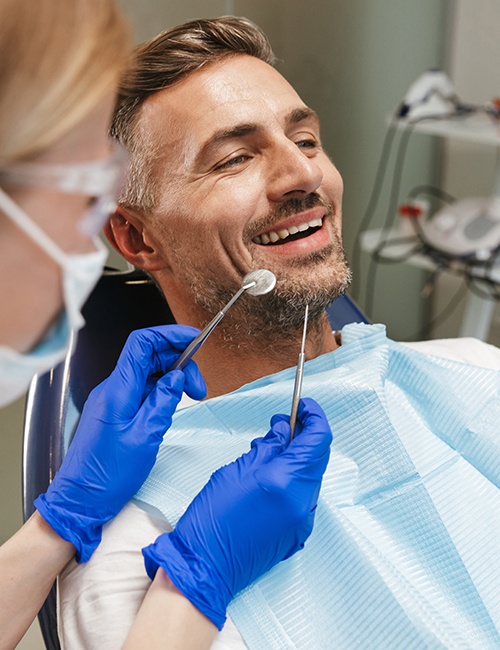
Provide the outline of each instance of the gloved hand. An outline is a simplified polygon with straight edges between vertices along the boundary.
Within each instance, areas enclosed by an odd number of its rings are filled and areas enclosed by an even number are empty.
[[[46,492],[35,500],[35,506],[41,515],[62,538],[74,544],[79,562],[87,561],[101,540],[102,525],[114,517],[138,490],[152,469],[164,434],[171,424],[173,414],[184,391],[195,400],[203,399],[206,393],[205,383],[195,363],[190,361],[184,369],[170,372],[158,379],[151,376],[159,371],[166,372],[199,331],[195,328],[171,325],[134,331],[129,337],[112,374],[92,391],[84,407],[78,428],[60,469]]]
[[[271,429],[267,435],[252,442],[251,450],[230,464],[216,471],[179,520],[174,531],[162,534],[153,544],[143,549],[147,573],[152,580],[158,568],[162,567],[177,588],[206,616],[221,630],[224,624],[227,606],[236,594],[279,562],[301,549],[312,530],[315,511],[322,478],[328,462],[332,434],[324,412],[313,399],[302,399],[298,411],[297,434],[290,444],[289,416],[277,415],[271,419]]]

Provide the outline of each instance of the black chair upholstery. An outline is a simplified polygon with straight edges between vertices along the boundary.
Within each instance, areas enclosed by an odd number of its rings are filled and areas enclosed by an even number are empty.
[[[29,391],[25,416],[23,474],[23,503],[25,521],[34,511],[33,502],[39,494],[45,491],[60,465],[75,431],[84,404],[91,390],[109,375],[130,332],[139,328],[175,322],[167,303],[153,281],[140,270],[119,272],[107,268],[82,310],[86,321],[65,360],[49,372],[34,379]],[[328,307],[328,315],[333,329],[337,330],[351,322],[367,322],[366,318],[352,300],[346,296],[341,296]],[[56,599],[55,584],[39,614],[39,620],[46,647],[50,650],[60,650],[57,634]]]

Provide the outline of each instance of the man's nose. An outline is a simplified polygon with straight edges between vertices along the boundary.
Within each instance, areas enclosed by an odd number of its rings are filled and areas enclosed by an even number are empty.
[[[277,201],[314,192],[322,182],[323,173],[319,165],[293,142],[287,139],[272,153],[268,181],[268,198],[273,201]]]

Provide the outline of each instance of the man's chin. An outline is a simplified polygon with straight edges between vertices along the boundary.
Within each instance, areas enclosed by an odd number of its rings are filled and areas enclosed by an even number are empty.
[[[319,318],[329,304],[347,289],[351,277],[342,246],[337,240],[322,249],[285,260],[266,254],[253,256],[252,269],[265,268],[273,272],[277,279],[276,286],[270,293],[256,297],[244,293],[230,309],[219,326],[220,331],[226,341],[241,347],[265,340],[271,345],[296,334],[303,324],[305,306],[309,304],[309,312],[312,320]],[[198,305],[207,316],[207,322],[234,295],[234,291],[222,283],[209,283],[205,277],[204,291],[194,293]]]
[[[334,299],[347,290],[351,280],[351,273],[342,246],[337,242],[333,242],[326,247],[288,260],[284,263],[272,259],[260,260],[261,264],[258,268],[266,268],[273,272],[277,279],[275,290],[267,298],[268,303],[277,299],[283,307],[284,312],[291,305],[300,304],[301,309],[308,301],[310,308],[313,304],[324,305],[324,309]]]
[[[295,336],[303,324],[305,305],[309,306],[310,319],[314,320],[319,318],[330,303],[347,290],[351,277],[349,267],[337,264],[334,273],[330,267],[329,273],[306,276],[302,274],[298,275],[292,272],[288,275],[278,272],[276,287],[272,292],[259,297],[243,296],[226,317],[224,328],[227,339],[265,339],[269,341]]]

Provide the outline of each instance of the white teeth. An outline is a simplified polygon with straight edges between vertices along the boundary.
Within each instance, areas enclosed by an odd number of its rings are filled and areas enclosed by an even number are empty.
[[[255,236],[253,239],[253,243],[266,245],[270,243],[274,243],[280,240],[284,240],[289,236],[297,233],[298,232],[304,232],[310,228],[321,227],[323,219],[319,218],[297,226],[292,226],[287,229],[281,229],[277,231],[270,231],[259,236]]]

